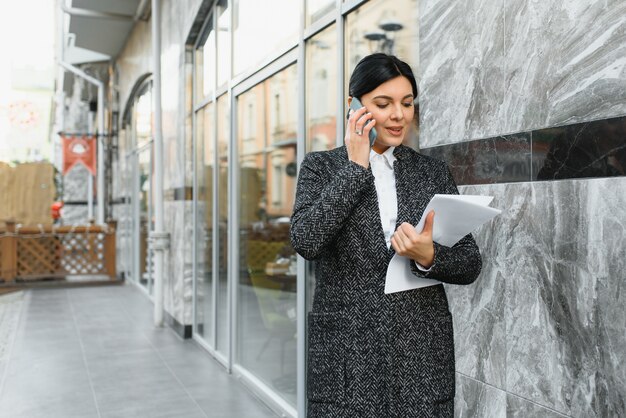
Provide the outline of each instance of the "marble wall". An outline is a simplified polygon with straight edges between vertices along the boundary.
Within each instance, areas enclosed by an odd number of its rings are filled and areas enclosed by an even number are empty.
[[[493,206],[504,209],[504,213],[475,234],[485,261],[479,280],[472,286],[447,286],[454,322],[457,365],[457,416],[532,417],[605,417],[626,415],[626,298],[624,291],[626,232],[626,177],[615,178],[469,186],[460,188],[463,194],[495,195]]]
[[[522,0],[494,1],[484,0],[451,1],[447,0],[421,0],[420,5],[420,146],[426,147],[518,132],[552,126],[626,115],[626,3],[620,0],[597,1],[573,0],[543,2]]]
[[[424,0],[420,4],[420,145],[424,153],[449,161],[458,183],[475,184],[461,187],[461,193],[495,195],[494,205],[505,209],[505,213],[475,234],[484,258],[484,270],[475,285],[466,287],[447,286],[454,318],[457,365],[457,389],[456,416],[517,417],[603,417],[626,416],[626,313],[623,287],[626,208],[626,183],[622,165],[612,162],[622,157],[625,141],[622,131],[616,136],[594,126],[622,126],[626,109],[626,3],[616,0],[593,2],[570,0],[559,2],[470,0],[463,2]],[[605,159],[617,170],[589,171]],[[555,170],[546,172],[547,157],[556,155]],[[583,157],[580,164],[570,161],[573,154]],[[575,177],[601,177],[579,181]],[[604,146],[610,136],[612,147]]]

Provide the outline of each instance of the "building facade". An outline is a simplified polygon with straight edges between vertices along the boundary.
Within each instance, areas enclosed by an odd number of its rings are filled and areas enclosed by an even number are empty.
[[[362,56],[379,51],[396,54],[412,66],[419,84],[418,115],[408,145],[448,162],[462,194],[492,195],[503,214],[474,233],[484,259],[480,279],[468,287],[446,286],[454,319],[457,380],[456,416],[514,417],[617,416],[626,415],[626,313],[623,287],[626,214],[626,8],[621,1],[510,2],[423,0],[275,0],[260,2],[252,0],[163,0],[161,23],[162,110],[163,114],[165,221],[171,240],[165,263],[165,310],[169,323],[183,336],[193,338],[230,371],[237,375],[273,409],[288,416],[305,416],[306,315],[313,295],[315,266],[294,255],[288,236],[298,165],[307,152],[331,149],[343,144],[348,78]],[[137,21],[111,72],[117,91],[109,105],[119,109],[118,146],[112,158],[112,216],[118,220],[119,271],[150,295],[153,291],[152,255],[147,235],[154,226],[154,149],[150,21]]]

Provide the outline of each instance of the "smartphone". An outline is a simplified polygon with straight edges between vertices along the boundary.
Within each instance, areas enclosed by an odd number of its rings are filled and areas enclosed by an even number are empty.
[[[357,98],[353,97],[347,114],[347,118],[349,118],[350,113],[350,109],[355,111],[364,106],[362,104]],[[372,147],[377,137],[377,132],[375,128],[372,128],[369,132],[369,137],[370,147]],[[368,121],[369,124],[372,121]]]

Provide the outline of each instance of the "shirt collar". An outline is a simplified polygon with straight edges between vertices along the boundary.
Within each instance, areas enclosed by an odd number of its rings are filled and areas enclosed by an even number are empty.
[[[370,150],[370,154],[369,158],[370,162],[377,156],[380,156],[384,158],[384,160],[390,168],[393,168],[393,163],[398,159],[393,155],[395,148],[396,147],[390,146],[386,151],[381,154],[375,153],[377,152],[372,149]]]

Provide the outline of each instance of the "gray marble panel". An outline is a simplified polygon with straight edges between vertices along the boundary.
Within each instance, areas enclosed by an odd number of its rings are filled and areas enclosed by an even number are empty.
[[[482,247],[487,275],[491,265],[503,266],[500,281],[504,287],[504,316],[506,325],[505,390],[539,405],[566,415],[579,416],[622,416],[626,414],[626,367],[626,313],[622,287],[626,265],[623,252],[626,237],[624,225],[626,221],[626,179],[620,178],[557,181],[485,186],[470,186],[462,188],[464,193],[492,194],[497,197],[493,205],[505,209],[500,221],[478,231],[475,238]],[[486,272],[472,289],[453,289],[450,293],[458,342],[464,342],[463,321],[486,305],[479,299],[461,300],[456,293],[472,293],[480,291]],[[458,371],[472,375],[472,365],[487,361],[484,356],[465,356],[457,347]],[[479,346],[468,351],[481,351],[480,347],[490,345],[492,338],[480,336],[475,343]],[[503,250],[488,253],[493,241]],[[456,344],[464,349],[472,343]]]
[[[164,262],[165,279],[164,288],[164,307],[167,312],[182,325],[192,324],[193,318],[192,306],[193,300],[193,266],[192,262],[193,228],[192,216],[193,212],[192,201],[178,201],[164,202],[166,231],[170,233],[170,247]]]
[[[501,418],[506,416],[507,402],[507,396],[506,392],[485,384],[481,382],[467,377],[457,372],[456,377],[455,418],[472,418],[476,417],[487,418]]]
[[[508,227],[506,216],[500,216],[478,230],[475,235],[483,260],[483,267],[480,275],[476,282],[469,286],[459,286],[445,285],[454,322],[456,366],[458,372],[504,390],[506,383],[506,337],[505,304],[507,268],[507,249],[508,235],[501,232]],[[506,204],[500,199],[506,186],[501,185],[488,188],[475,186],[460,187],[461,194],[489,194],[497,196],[491,206],[502,207]]]
[[[558,418],[569,417],[565,415],[558,412],[541,406],[512,394],[507,394],[506,399],[506,418]]]
[[[420,147],[426,147],[503,134],[503,122],[502,105],[504,98],[504,74],[503,69],[504,41],[503,37],[504,1],[476,0],[452,2],[444,0],[425,0],[420,3],[420,73],[419,92],[420,114]]]
[[[505,21],[505,65],[506,80],[504,132],[517,132],[557,125],[618,116],[626,114],[626,3],[622,0],[609,0],[593,2],[585,0],[574,0],[542,2],[529,2],[525,0],[511,0],[506,2]]]

